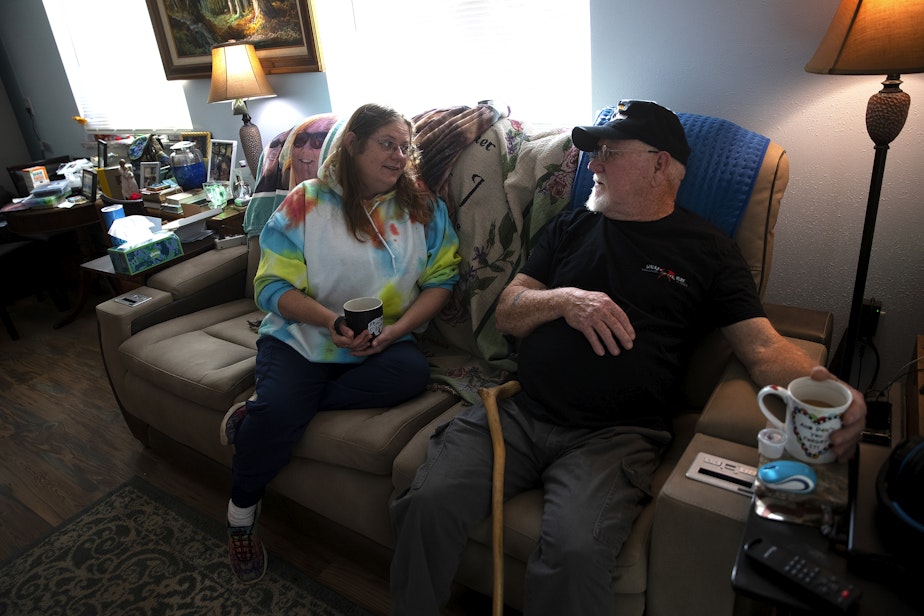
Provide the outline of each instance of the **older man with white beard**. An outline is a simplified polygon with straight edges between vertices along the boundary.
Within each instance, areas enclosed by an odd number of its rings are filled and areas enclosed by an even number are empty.
[[[545,503],[540,544],[527,566],[525,614],[613,614],[612,567],[636,517],[650,494],[651,476],[671,438],[670,417],[677,407],[681,369],[691,347],[704,332],[718,327],[757,384],[785,383],[809,373],[815,379],[835,378],[775,331],[762,308],[750,271],[733,241],[696,215],[674,206],[690,151],[682,125],[674,112],[650,101],[622,101],[617,115],[604,126],[575,127],[571,136],[576,147],[592,154],[593,190],[586,209],[564,212],[548,224],[523,269],[501,294],[495,316],[499,330],[521,338],[518,372],[522,392],[500,403],[506,452],[505,498],[535,487],[543,487]],[[391,507],[398,534],[391,576],[395,614],[434,615],[446,600],[469,530],[490,513],[491,442],[483,405],[466,408],[432,436],[427,457],[410,488]],[[852,403],[831,439],[839,460],[847,460],[856,449],[866,412],[862,396],[854,390]]]

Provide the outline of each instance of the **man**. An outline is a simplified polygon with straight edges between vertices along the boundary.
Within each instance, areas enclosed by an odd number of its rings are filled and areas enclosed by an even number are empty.
[[[584,210],[563,213],[548,225],[525,265],[500,296],[496,314],[497,328],[522,339],[518,366],[523,392],[502,402],[501,415],[506,446],[505,500],[527,489],[543,487],[545,498],[540,545],[527,563],[525,614],[613,614],[612,567],[635,518],[650,495],[651,476],[670,437],[670,421],[685,353],[702,333],[718,326],[757,384],[785,384],[806,373],[819,380],[834,377],[774,330],[765,315],[749,271],[734,242],[697,216],[675,207],[675,198],[691,150],[676,114],[650,101],[623,101],[618,114],[604,126],[576,127],[571,134],[577,148],[592,153],[593,191]],[[427,457],[412,485],[392,506],[398,540],[391,571],[396,614],[435,614],[448,597],[460,554],[471,528],[490,513],[491,444],[484,409],[481,405],[466,408],[432,437]],[[857,391],[832,442],[840,461],[852,456],[864,424],[865,404]]]

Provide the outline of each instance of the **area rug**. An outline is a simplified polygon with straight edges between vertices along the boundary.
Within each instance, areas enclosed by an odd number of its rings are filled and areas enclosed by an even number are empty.
[[[278,558],[271,556],[266,576],[259,582],[245,586],[234,580],[227,562],[226,531],[221,525],[136,477],[31,547],[0,566],[0,615],[18,616],[93,615],[244,615],[370,616],[367,612]]]

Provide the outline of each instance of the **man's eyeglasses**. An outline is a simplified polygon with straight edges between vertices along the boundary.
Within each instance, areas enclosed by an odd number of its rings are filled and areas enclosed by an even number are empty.
[[[638,154],[643,153],[659,153],[659,150],[631,150],[627,149],[621,150],[609,148],[604,144],[593,151],[588,153],[591,159],[596,159],[603,163],[605,163],[611,156],[634,153]]]
[[[318,150],[322,147],[324,141],[328,133],[326,132],[302,132],[296,135],[295,139],[293,141],[293,148],[303,148],[307,142],[310,148]]]
[[[419,153],[418,148],[411,143],[399,145],[393,141],[386,139],[372,139],[381,147],[384,152],[391,154],[397,150],[400,151],[403,156],[410,157]]]

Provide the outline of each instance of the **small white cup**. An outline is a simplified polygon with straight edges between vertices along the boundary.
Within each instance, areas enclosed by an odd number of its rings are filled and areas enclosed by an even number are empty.
[[[816,464],[833,462],[836,458],[830,442],[830,434],[841,427],[841,417],[852,401],[851,393],[845,385],[831,379],[819,381],[808,377],[801,377],[792,381],[786,388],[773,384],[761,389],[757,397],[758,405],[771,424],[786,435],[785,447],[787,452],[797,459],[807,463]],[[786,405],[785,421],[781,421],[766,405],[764,399],[768,396],[778,396],[783,399]]]

